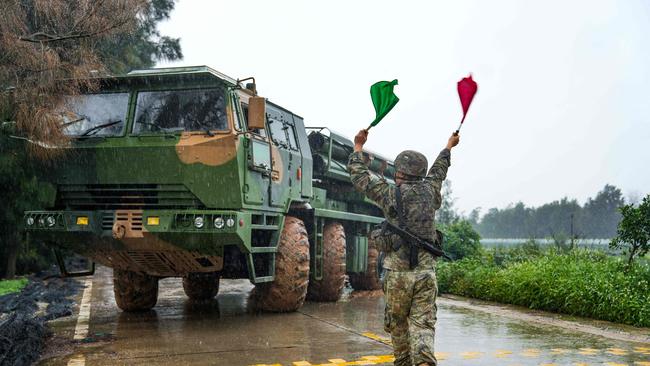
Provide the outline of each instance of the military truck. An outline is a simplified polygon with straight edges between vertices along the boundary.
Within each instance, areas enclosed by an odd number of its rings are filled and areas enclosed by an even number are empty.
[[[70,275],[61,254],[63,249],[86,256],[94,262],[113,268],[114,290],[117,305],[124,311],[146,310],[156,306],[159,278],[182,277],[185,294],[192,300],[212,299],[218,292],[220,278],[248,278],[255,286],[250,299],[259,309],[279,312],[299,309],[306,297],[317,301],[339,300],[347,273],[354,289],[378,289],[377,262],[378,252],[368,241],[368,232],[383,219],[381,211],[352,187],[346,165],[353,143],[325,127],[305,128],[303,118],[257,94],[255,79],[236,80],[206,66],[132,71],[127,75],[97,79],[99,90],[67,98],[61,114],[63,130],[73,141],[48,174],[57,192],[50,197],[50,209],[24,213],[28,235],[54,248],[63,274]],[[366,152],[371,171],[391,182],[395,168],[389,160]]]

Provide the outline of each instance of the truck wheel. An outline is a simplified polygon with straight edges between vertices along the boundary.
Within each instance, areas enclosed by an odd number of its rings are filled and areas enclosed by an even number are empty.
[[[213,298],[218,294],[220,275],[218,272],[211,272],[209,273],[189,273],[187,276],[183,277],[183,288],[186,295],[193,300],[208,300]]]
[[[379,257],[379,251],[373,243],[369,241],[368,250],[368,263],[366,272],[362,273],[357,273],[351,274],[349,278],[351,286],[356,290],[376,290],[382,288],[379,272],[378,273],[380,264],[378,259]]]
[[[115,300],[118,307],[124,311],[142,311],[149,310],[154,307],[157,301],[158,293],[158,278],[141,273],[129,271],[114,269],[113,273],[113,277]]]
[[[346,238],[343,225],[337,222],[333,222],[328,224],[324,227],[323,234],[324,257],[323,262],[323,276],[321,280],[317,280],[311,279],[309,283],[307,299],[317,301],[339,301],[345,281],[346,269],[346,251]]]
[[[251,298],[256,307],[261,310],[273,312],[285,312],[294,311],[301,307],[305,300],[309,279],[309,246],[308,235],[302,220],[292,217],[286,216],[275,260],[275,278],[273,282],[257,284],[252,294]]]

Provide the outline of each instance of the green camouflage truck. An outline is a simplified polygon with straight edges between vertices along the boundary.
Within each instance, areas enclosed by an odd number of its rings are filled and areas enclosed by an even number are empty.
[[[220,278],[248,278],[255,286],[250,299],[259,309],[270,311],[294,311],[308,298],[317,301],[339,300],[347,273],[354,289],[378,289],[377,252],[368,242],[368,232],[383,219],[381,211],[352,187],[345,165],[353,142],[324,128],[305,128],[303,118],[257,95],[255,83],[245,83],[203,66],[132,71],[128,75],[98,79],[99,90],[69,98],[61,115],[64,132],[72,137],[72,144],[47,174],[56,189],[47,210],[25,212],[25,222],[30,238],[43,241],[60,253],[65,248],[113,269],[115,299],[118,306],[125,311],[147,310],[156,305],[159,278],[182,277],[185,294],[193,300],[209,299],[217,295]],[[395,169],[389,160],[367,152],[370,170],[390,181]],[[61,256],[56,254],[63,274],[69,276]]]

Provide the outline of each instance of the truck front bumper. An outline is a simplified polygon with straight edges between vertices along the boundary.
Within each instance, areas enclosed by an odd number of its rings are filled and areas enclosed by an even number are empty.
[[[244,253],[251,253],[251,214],[236,211],[214,210],[127,210],[67,211],[30,211],[25,213],[26,230],[31,238],[41,240],[55,247],[65,248],[91,258],[97,262],[117,269],[140,271],[159,276],[176,276],[191,272],[219,271],[223,268],[224,246],[235,245]]]

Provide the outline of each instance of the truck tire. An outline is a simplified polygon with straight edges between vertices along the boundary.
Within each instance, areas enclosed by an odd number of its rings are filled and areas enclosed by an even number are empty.
[[[113,273],[114,293],[117,306],[124,311],[132,312],[133,311],[144,311],[149,310],[154,307],[157,301],[158,293],[158,278],[141,273],[129,271],[114,269]]]
[[[383,287],[382,286],[379,271],[379,251],[373,243],[369,241],[368,250],[368,263],[366,272],[362,273],[357,273],[351,274],[349,278],[351,286],[356,290],[377,290]]]
[[[190,273],[186,276],[183,277],[183,288],[186,295],[192,300],[208,300],[214,298],[217,294],[219,290],[219,286],[220,274],[217,272],[211,272],[207,273]]]
[[[283,230],[281,234],[275,261],[275,278],[273,282],[257,284],[251,295],[251,299],[257,309],[272,312],[286,312],[295,311],[303,305],[307,292],[309,277],[309,246],[308,235],[302,220],[292,217],[286,216]]]
[[[309,283],[307,299],[316,301],[333,302],[339,300],[345,283],[346,267],[346,237],[343,225],[337,222],[332,222],[325,225],[323,232],[323,243],[324,249],[323,272],[323,276],[321,280],[317,280],[311,279]]]

